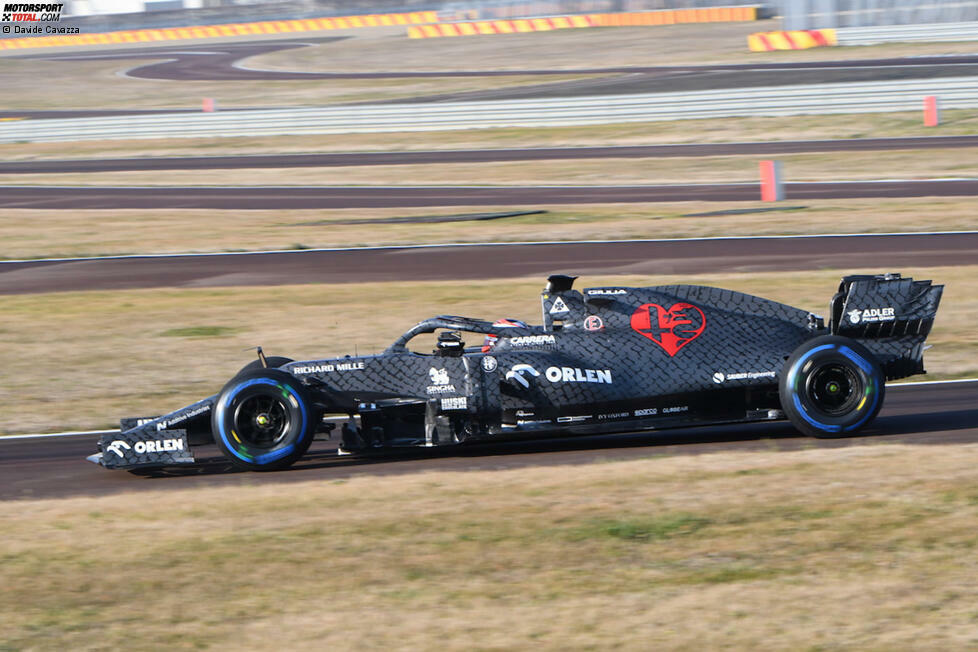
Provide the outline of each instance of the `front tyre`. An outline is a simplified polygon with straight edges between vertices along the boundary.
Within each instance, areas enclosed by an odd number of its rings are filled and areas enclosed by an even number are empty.
[[[294,361],[293,359],[280,356],[266,356],[267,369],[278,368]],[[265,369],[260,359],[251,362],[240,369],[236,376],[251,371]]]
[[[276,369],[259,369],[238,374],[220,391],[212,413],[212,429],[217,446],[233,465],[241,469],[259,471],[286,469],[304,455],[312,442],[317,421],[314,406],[302,384],[290,374]]]
[[[780,380],[779,393],[782,408],[790,421],[802,433],[817,437],[839,437],[853,434],[871,422],[877,415],[882,405],[885,392],[885,377],[877,360],[864,346],[848,338],[828,335],[812,339],[798,347],[787,360]]]

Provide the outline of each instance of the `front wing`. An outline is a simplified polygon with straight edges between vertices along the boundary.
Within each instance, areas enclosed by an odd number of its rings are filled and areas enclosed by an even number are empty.
[[[103,435],[98,444],[99,452],[86,459],[109,469],[124,469],[194,464],[196,460],[191,449],[191,425],[205,419],[209,422],[211,410],[216,399],[216,395],[162,416],[145,419],[123,419],[120,432]]]

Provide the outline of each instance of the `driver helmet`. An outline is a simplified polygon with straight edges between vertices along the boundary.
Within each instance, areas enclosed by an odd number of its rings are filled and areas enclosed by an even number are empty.
[[[498,319],[491,325],[495,328],[530,328],[524,321],[513,319]],[[484,353],[490,351],[498,339],[498,335],[492,333],[488,333],[485,338],[482,347],[482,352]]]

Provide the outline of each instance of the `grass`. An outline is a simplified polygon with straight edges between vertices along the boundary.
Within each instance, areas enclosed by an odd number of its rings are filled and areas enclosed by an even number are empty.
[[[5,246],[0,259],[144,253],[197,252],[456,242],[786,234],[861,231],[872,232],[974,229],[974,202],[973,198],[843,199],[784,203],[793,211],[690,218],[685,215],[729,209],[774,209],[769,203],[698,203],[692,194],[689,203],[569,206],[540,204],[529,207],[548,210],[547,214],[463,224],[386,224],[365,229],[358,225],[331,223],[359,219],[454,214],[486,211],[486,206],[427,208],[272,211],[136,210],[86,210],[82,221],[75,212],[9,208],[0,229]],[[0,183],[17,184],[149,185],[162,184],[400,185],[440,183],[448,185],[709,183],[713,182],[757,182],[757,156],[660,158],[596,160],[252,170],[133,172],[58,175],[0,175]],[[974,177],[973,149],[779,155],[789,180],[825,181],[841,179]],[[617,126],[592,134],[592,138],[615,138]],[[959,127],[978,121],[973,117],[960,119]]]
[[[111,427],[119,417],[158,414],[214,393],[242,366],[254,359],[253,347],[262,345],[267,354],[309,359],[347,354],[381,352],[413,323],[437,314],[459,314],[492,319],[505,316],[537,323],[543,278],[508,280],[503,294],[494,282],[420,282],[262,287],[176,289],[0,296],[0,330],[10,354],[4,366],[2,385],[17,397],[7,403],[1,433],[40,432]],[[917,269],[896,266],[892,269],[919,278],[930,278],[947,286],[925,359],[932,378],[978,376],[978,338],[972,325],[978,320],[978,268],[970,266]],[[841,276],[859,270],[736,274],[667,277],[586,276],[580,285],[698,283],[754,293],[823,314]]]
[[[291,106],[383,101],[417,96],[586,79],[594,75],[568,75],[399,79],[259,81],[171,81],[128,78],[118,73],[153,61],[149,59],[54,61],[4,58],[5,104],[8,109],[64,109],[64,97],[71,97],[71,108],[199,108],[203,97],[215,98],[220,107]],[[611,30],[566,30],[566,34],[515,35],[509,39],[456,39],[467,43],[449,43],[450,39],[422,42],[407,39],[405,29],[360,30],[350,33],[351,39],[246,59],[242,64],[250,68],[274,70],[365,72],[393,70],[462,70],[527,67],[526,61],[537,61],[533,67],[568,67],[587,68],[615,65],[644,65],[661,58],[663,52],[671,51],[674,58],[685,57],[676,45],[695,41],[722,57],[746,50],[746,35],[757,28],[740,25],[711,25],[714,36],[706,36],[703,29],[684,25],[660,30],[660,39],[648,39],[649,30],[631,28]],[[594,61],[595,48],[606,48],[620,52],[617,63]],[[687,45],[691,55],[697,48]],[[46,84],[34,83],[42,77]],[[569,32],[595,32],[589,35]]]
[[[588,522],[572,532],[570,538],[576,541],[582,541],[608,538],[629,541],[643,541],[647,542],[686,537],[695,534],[712,523],[709,519],[688,513],[676,513],[642,518],[618,519],[596,519]]]
[[[689,202],[674,203],[529,206],[547,213],[495,220],[456,223],[410,224],[338,224],[346,220],[486,212],[487,206],[425,208],[274,211],[144,210],[98,210],[82,211],[8,209],[0,223],[0,237],[4,244],[0,259],[89,256],[146,253],[207,252],[461,242],[613,239],[618,238],[663,238],[805,234],[836,232],[901,232],[975,229],[975,202],[974,198],[828,199],[783,202],[784,211],[760,202],[726,203],[699,202],[693,196]],[[757,213],[690,217],[685,215],[726,210],[759,209]],[[493,210],[508,210],[522,207],[499,206]]]
[[[17,60],[3,59],[6,111],[85,109],[200,109],[204,97],[216,99],[219,109],[306,106],[388,101],[424,95],[486,90],[503,85],[521,86],[541,83],[541,77],[528,75],[508,75],[503,82],[493,77],[386,79],[379,85],[376,80],[334,79],[287,81],[264,80],[248,81],[179,81],[133,78],[120,74],[128,69],[149,64],[152,59],[124,59],[75,61]],[[546,77],[548,82],[573,81],[594,76],[566,74]],[[39,78],[50,79],[54,86],[34,83]],[[71,97],[70,105],[65,105],[65,97]]]
[[[215,326],[191,326],[187,327],[177,328],[167,330],[159,334],[164,337],[175,337],[188,338],[193,337],[197,338],[202,337],[220,337],[234,333],[237,329],[233,327]]]
[[[569,69],[633,66],[823,60],[971,53],[973,45],[966,43],[899,44],[758,54],[747,51],[746,38],[751,32],[779,29],[779,21],[770,20],[747,23],[573,30],[451,39],[407,40],[404,28],[349,31],[347,40],[253,57],[242,62],[246,68],[314,72],[438,71],[536,68]],[[7,109],[63,109],[65,97],[71,97],[71,108],[198,108],[203,97],[214,97],[222,107],[320,105],[329,103],[370,101],[580,79],[581,75],[553,76],[512,76],[480,78],[253,81],[180,81],[133,79],[117,74],[150,59],[55,61],[19,59],[25,53],[16,51],[3,58],[5,101]],[[338,33],[292,35],[298,39]]]
[[[778,19],[751,22],[722,24],[686,24],[653,27],[562,30],[547,32],[429,40],[402,40],[395,38],[370,38],[366,35],[338,44],[321,44],[307,50],[288,50],[255,57],[248,65],[261,69],[314,72],[353,70],[366,72],[389,71],[503,70],[604,68],[630,66],[656,66],[821,61],[974,53],[974,42],[944,43],[894,43],[871,46],[824,48],[804,50],[754,53],[747,49],[747,34],[781,29]],[[396,46],[397,57],[389,56]]]
[[[19,185],[231,186],[277,185],[283,186],[336,185],[372,186],[381,185],[409,186],[414,185],[620,185],[758,182],[758,155],[727,156],[578,160],[553,160],[487,163],[445,163],[441,164],[251,169],[215,169],[203,174],[196,170],[182,170],[57,174],[0,174],[0,184]],[[978,148],[794,154],[777,155],[789,181],[819,181],[961,177],[978,175],[974,162]]]
[[[441,71],[597,68],[751,61],[763,59],[747,50],[747,34],[773,28],[776,21],[760,21],[750,23],[663,26],[655,28],[618,28],[569,30],[496,36],[430,40],[358,38],[344,42],[340,48],[330,44],[317,45],[307,50],[285,51],[254,57],[251,66],[271,70],[299,70],[307,72],[327,72],[341,70],[356,70],[366,72],[399,71]],[[396,42],[397,57],[389,56]],[[549,77],[539,77],[541,83],[547,83]]]
[[[0,503],[0,582],[0,638],[5,649],[344,649],[548,650],[655,649],[965,649],[978,645],[975,573],[977,445],[919,446],[886,445],[776,453],[726,453],[559,467],[355,477],[341,483],[309,482],[180,489],[180,480],[159,481],[159,491],[53,501],[21,500]],[[790,513],[818,516],[792,520]]]

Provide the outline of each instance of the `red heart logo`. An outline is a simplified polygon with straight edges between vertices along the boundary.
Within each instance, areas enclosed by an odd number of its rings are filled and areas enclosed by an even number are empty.
[[[667,309],[657,304],[652,303],[640,305],[631,316],[631,328],[643,336],[655,342],[672,357],[687,344],[695,339],[704,331],[706,323],[705,315],[701,309],[689,303],[679,302]]]

